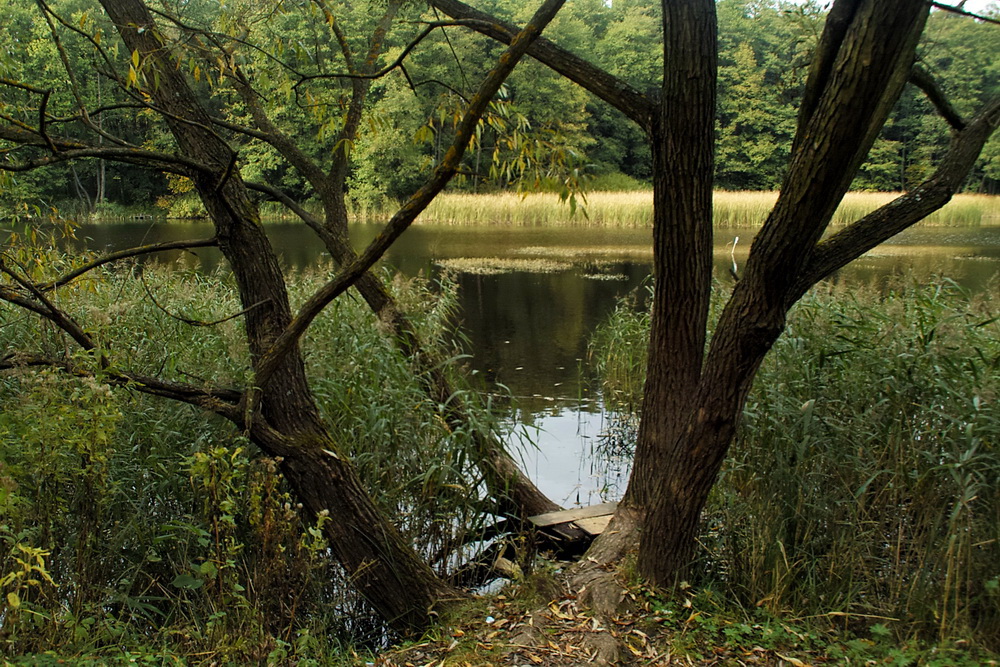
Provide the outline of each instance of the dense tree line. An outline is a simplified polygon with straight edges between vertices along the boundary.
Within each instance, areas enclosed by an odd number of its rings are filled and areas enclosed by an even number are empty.
[[[344,84],[331,81],[302,90],[276,74],[267,97],[271,113],[314,158],[334,150],[351,150],[351,199],[362,206],[405,197],[415,189],[425,168],[439,158],[452,133],[463,98],[500,51],[496,43],[460,31],[433,30],[415,49],[405,52],[404,67],[373,81],[364,109],[365,120],[374,130],[339,148],[331,144],[338,115],[312,102]],[[622,113],[533,60],[514,72],[479,130],[453,188],[477,191],[526,186],[571,189],[591,183],[596,187],[634,187],[650,181],[653,161],[642,133],[622,119]],[[716,4],[720,29],[715,187],[731,190],[767,190],[779,187],[788,158],[807,67],[825,16],[818,3],[797,4],[756,0],[722,0]],[[5,206],[24,201],[114,212],[118,205],[148,206],[158,200],[179,215],[202,213],[185,180],[128,168],[112,161],[92,159],[7,178],[1,196]],[[549,34],[569,51],[588,54],[595,64],[641,91],[658,86],[662,77],[658,63],[662,33],[659,5],[651,0],[628,0],[612,3],[584,0],[556,19]],[[918,88],[910,85],[904,93],[855,180],[854,189],[894,191],[909,190],[928,176],[948,146],[949,127]],[[932,14],[918,56],[921,67],[940,81],[959,113],[971,113],[1000,85],[1000,30],[941,11]],[[80,70],[94,56],[77,42],[52,43],[44,19],[29,4],[3,0],[12,36],[0,52],[0,66],[6,79],[25,80],[28,72],[39,89],[63,80],[63,60]],[[166,145],[166,136],[97,69],[73,82],[73,94],[93,106],[108,107],[96,121],[109,133],[146,146]],[[256,27],[289,62],[331,61],[330,46],[308,14],[289,12],[257,17]],[[239,164],[247,178],[266,180],[303,201],[310,196],[306,183],[263,143],[246,141]],[[193,60],[186,66],[199,82],[207,104],[240,123],[249,117],[236,92]],[[986,146],[965,187],[970,191],[996,193],[1000,187],[1000,144],[994,139]],[[183,17],[202,28],[226,19],[212,3],[186,3]],[[529,10],[521,0],[496,0],[487,8],[495,15],[518,23]],[[385,58],[401,56],[409,36],[387,35]],[[100,19],[66,1],[68,12],[83,30]],[[414,21],[426,13],[419,7],[400,10]],[[72,102],[52,97],[50,111]],[[256,71],[269,65],[262,55]]]

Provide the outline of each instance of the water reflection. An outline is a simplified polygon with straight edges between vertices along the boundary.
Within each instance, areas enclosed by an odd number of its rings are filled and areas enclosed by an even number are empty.
[[[480,227],[419,225],[409,229],[388,252],[383,263],[408,275],[439,275],[439,260],[459,258],[548,258],[568,262],[572,268],[555,273],[455,274],[460,287],[461,328],[469,343],[469,369],[483,380],[483,390],[494,391],[502,384],[514,398],[522,430],[512,435],[526,468],[547,494],[563,504],[590,503],[618,496],[624,467],[605,459],[610,468],[597,469],[593,452],[599,436],[608,426],[586,356],[587,339],[620,298],[643,285],[649,275],[652,258],[650,230],[579,227]],[[906,231],[829,278],[832,282],[882,285],[893,275],[911,270],[918,275],[943,275],[973,290],[983,290],[1000,270],[1000,227],[973,228],[917,228]],[[211,237],[210,224],[136,224],[83,227],[80,235],[92,249],[114,249],[162,241]],[[298,224],[270,224],[267,230],[286,265],[302,268],[326,257],[310,230]],[[721,283],[731,283],[730,266],[743,267],[755,230],[733,229],[716,234],[716,276]],[[171,253],[160,260],[185,262],[210,270],[222,261],[217,250],[207,249],[189,253]],[[360,249],[381,229],[378,225],[354,225],[351,230],[352,242]],[[731,257],[731,246],[735,236],[741,237]]]

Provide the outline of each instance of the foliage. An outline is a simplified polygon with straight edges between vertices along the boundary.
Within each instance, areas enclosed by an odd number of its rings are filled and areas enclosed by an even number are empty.
[[[364,112],[367,130],[350,146],[334,147],[349,86],[331,79],[313,81],[307,93],[297,89],[277,62],[318,72],[340,67],[337,54],[319,25],[317,11],[290,3],[271,13],[238,4],[221,11],[200,3],[176,9],[180,19],[253,41],[257,48],[239,56],[266,96],[267,113],[318,164],[337,149],[351,151],[350,199],[361,213],[407,196],[419,185],[419,174],[438,158],[451,135],[453,111],[499,48],[464,31],[436,31],[407,57],[407,77],[396,72],[375,81]],[[798,97],[823,15],[814,5],[727,0],[718,4],[720,31],[717,184],[726,190],[770,190],[780,185],[790,145]],[[645,182],[651,177],[651,156],[640,131],[605,104],[532,61],[517,70],[507,84],[504,111],[482,125],[453,189],[477,191],[540,183],[540,170],[562,182],[576,172],[597,177],[621,173]],[[7,210],[23,201],[55,205],[68,214],[100,214],[110,206],[149,205],[158,198],[172,217],[203,216],[203,209],[157,174],[99,160],[83,160],[74,166],[50,165],[45,174],[18,173],[0,190],[0,206]],[[660,9],[655,3],[635,0],[611,4],[579,2],[559,16],[548,32],[569,50],[590,55],[595,63],[641,90],[659,82]],[[908,88],[855,182],[856,189],[890,191],[909,189],[932,170],[948,143],[948,128],[918,90]],[[998,32],[990,26],[935,11],[930,20],[921,59],[961,113],[968,113],[1000,86],[996,58]],[[66,79],[46,24],[29,4],[3,0],[9,38],[0,57],[0,73],[12,80],[29,80],[55,91],[47,106],[52,114],[68,113],[75,101],[60,84]],[[304,180],[270,146],[235,134],[230,140],[240,151],[243,177],[280,186],[301,202],[311,196]],[[248,124],[248,112],[210,60],[192,56],[184,61],[224,120]],[[137,145],[165,146],[165,132],[148,113],[125,108],[100,114],[101,127]],[[90,106],[126,101],[121,92],[97,75],[77,77],[77,95]],[[996,192],[1000,139],[991,140],[970,180],[970,190]],[[109,34],[109,27],[75,0],[51,3],[88,35]],[[69,62],[82,73],[92,48],[67,26],[56,26]],[[39,101],[28,93],[5,87],[2,107],[23,110],[30,120]],[[400,55],[410,32],[391,33],[381,65]],[[524,3],[496,2],[495,13],[515,21],[526,19]],[[357,27],[371,22],[362,5],[343,18]],[[417,18],[416,9],[407,7],[407,18]],[[592,189],[627,189],[595,184]]]
[[[307,522],[281,482],[280,460],[263,457],[242,436],[221,423],[206,423],[197,410],[103,383],[101,379],[25,369],[0,377],[0,591],[0,643],[6,657],[49,651],[52,656],[84,655],[100,661],[121,660],[122,650],[135,655],[162,653],[183,661],[300,663],[339,652],[341,638],[381,643],[385,630],[349,589],[340,569],[331,559],[322,537],[323,516]],[[307,344],[316,395],[335,431],[358,436],[346,445],[380,505],[392,516],[400,516],[403,533],[445,575],[470,554],[462,545],[483,521],[476,482],[469,469],[471,437],[445,427],[403,358],[380,331],[364,304],[342,299],[318,321]],[[240,379],[248,359],[239,328],[233,321],[210,327],[188,325],[177,319],[213,321],[240,310],[229,278],[149,265],[98,271],[62,298],[69,312],[103,314],[93,334],[100,339],[105,325],[123,333],[117,357],[140,372],[159,370],[167,377],[190,379],[194,370],[203,381],[225,383]],[[394,293],[414,315],[424,340],[432,346],[446,340],[455,294],[449,282],[433,288],[414,282],[396,283]],[[2,311],[6,346],[31,338],[39,349],[63,344],[48,328]],[[325,272],[319,268],[296,276],[295,293],[308,293]],[[468,428],[491,427],[486,415]],[[134,270],[143,274],[142,282],[130,279]],[[52,270],[66,263],[49,258]]]
[[[846,632],[838,615],[803,618],[780,616],[761,606],[741,606],[711,588],[692,586],[685,582],[676,596],[665,598],[650,591],[644,591],[647,603],[651,607],[645,630],[650,634],[659,633],[667,647],[661,650],[693,660],[707,661],[727,656],[763,658],[772,654],[782,664],[801,665],[830,661],[839,664],[873,664],[971,667],[988,663],[996,655],[979,647],[970,647],[964,642],[925,642],[911,638],[900,641],[889,626],[878,622]]]
[[[994,564],[1000,560],[997,541],[1000,498],[992,481],[1000,477],[1000,371],[1000,304],[992,291],[975,298],[946,281],[925,288],[899,282],[883,290],[822,287],[807,297],[790,314],[788,329],[763,365],[745,409],[743,423],[707,509],[700,559],[705,583],[740,604],[798,616],[819,615],[848,630],[882,622],[895,638],[953,639],[974,637],[991,649],[1000,624],[1000,599]],[[594,339],[594,356],[602,361],[606,398],[634,410],[641,388],[648,315],[624,303]]]

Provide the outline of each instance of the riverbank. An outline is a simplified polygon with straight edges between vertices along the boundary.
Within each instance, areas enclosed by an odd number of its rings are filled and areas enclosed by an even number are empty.
[[[681,591],[669,598],[640,585],[627,571],[618,574],[625,596],[614,618],[600,618],[575,597],[565,593],[563,564],[541,561],[537,572],[513,583],[496,595],[480,598],[448,617],[418,640],[395,645],[375,655],[360,655],[344,664],[386,667],[465,665],[527,665],[572,666],[586,664],[637,665],[794,665],[846,664],[943,665],[966,667],[997,664],[997,654],[962,641],[925,642],[912,638],[900,639],[884,624],[852,614],[836,612],[808,618],[794,618],[772,613],[761,605],[734,605],[708,587],[681,584]]]
[[[511,192],[492,194],[466,194],[448,193],[438,196],[418,221],[451,224],[546,225],[596,225],[622,227],[651,227],[653,196],[651,190],[629,192],[590,192],[574,211],[554,193],[533,193],[524,195]],[[751,227],[762,225],[777,198],[778,192],[716,191],[714,197],[716,228]],[[1000,223],[1000,196],[959,194],[947,205],[919,224],[941,226],[974,226]],[[847,194],[833,221],[834,226],[848,224],[898,197],[900,193],[876,192],[853,192]]]
[[[575,211],[555,193],[528,193],[506,192],[487,194],[445,193],[438,196],[418,219],[417,224],[528,226],[600,226],[622,228],[646,228],[652,226],[652,190],[632,191],[593,191],[580,198]],[[778,193],[773,191],[716,191],[714,197],[716,229],[760,226],[775,203]],[[926,226],[970,227],[1000,224],[1000,195],[959,194],[947,205],[920,223]],[[76,216],[79,221],[95,224],[127,223],[139,220],[179,222],[202,222],[206,220],[199,205],[183,207],[184,215],[178,216],[155,206],[109,207],[88,215]],[[833,225],[844,225],[891,201],[902,193],[890,192],[851,192],[846,195],[833,220]],[[357,220],[375,221],[390,218],[399,204],[388,200],[380,208],[353,208],[350,215]],[[261,215],[265,222],[288,222],[299,220],[285,209],[272,203],[261,205]],[[307,202],[305,208],[319,214]]]

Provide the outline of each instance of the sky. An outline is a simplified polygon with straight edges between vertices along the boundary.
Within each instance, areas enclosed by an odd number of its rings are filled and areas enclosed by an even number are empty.
[[[979,13],[983,12],[992,5],[997,5],[996,0],[968,0],[964,7],[965,10],[973,13]],[[941,0],[941,4],[957,5],[959,0]]]
[[[982,13],[991,7],[1000,11],[1000,0],[967,0],[964,10],[974,13]],[[959,4],[960,0],[936,0],[941,4],[945,4],[955,6]]]

